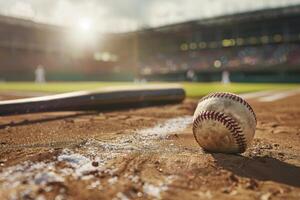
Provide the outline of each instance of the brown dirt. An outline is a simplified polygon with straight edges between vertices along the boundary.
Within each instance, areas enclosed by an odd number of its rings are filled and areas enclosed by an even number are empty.
[[[104,113],[94,112],[62,112],[0,117],[0,199],[123,199],[237,199],[300,199],[300,96],[294,96],[280,101],[269,103],[250,102],[257,114],[258,122],[255,138],[251,147],[243,155],[213,154],[202,151],[193,138],[191,127],[187,122],[193,114],[196,104],[196,100],[187,100],[181,104]],[[184,123],[189,125],[180,127]]]

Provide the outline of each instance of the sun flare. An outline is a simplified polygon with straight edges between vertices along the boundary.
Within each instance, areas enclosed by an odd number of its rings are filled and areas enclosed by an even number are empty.
[[[92,20],[88,18],[83,18],[79,20],[79,22],[78,26],[80,30],[85,31],[90,31],[92,28]]]

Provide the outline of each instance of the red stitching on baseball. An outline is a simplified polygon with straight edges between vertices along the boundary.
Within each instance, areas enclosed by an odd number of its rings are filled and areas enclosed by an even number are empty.
[[[216,97],[225,98],[232,99],[230,100],[236,101],[242,104],[247,107],[249,111],[253,114],[255,121],[256,124],[257,122],[256,113],[255,115],[254,111],[250,105],[242,98],[232,93],[224,92],[214,92],[216,93],[212,93],[204,97],[200,100],[200,102],[210,98]]]
[[[246,140],[243,134],[240,133],[242,133],[242,129],[234,119],[228,116],[223,113],[212,111],[202,111],[198,114],[197,118],[194,119],[193,126],[193,134],[197,142],[200,144],[195,134],[196,129],[203,120],[214,120],[219,122],[223,124],[230,132],[234,138],[239,148],[239,152],[241,153],[245,151],[246,149],[247,143],[246,145]]]

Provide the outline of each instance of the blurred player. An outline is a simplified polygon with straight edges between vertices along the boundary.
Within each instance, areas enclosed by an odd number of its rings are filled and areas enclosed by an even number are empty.
[[[189,69],[186,74],[186,76],[187,80],[192,81],[197,81],[197,77],[195,73],[192,69]]]
[[[45,74],[45,70],[43,66],[42,65],[38,65],[35,71],[35,82],[38,83],[45,83],[46,81]]]
[[[222,73],[222,78],[221,82],[224,84],[229,84],[230,82],[230,73],[226,70],[225,69]]]

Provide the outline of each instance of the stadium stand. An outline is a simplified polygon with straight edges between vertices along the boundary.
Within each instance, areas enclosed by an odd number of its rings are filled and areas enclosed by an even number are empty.
[[[215,81],[220,79],[222,71],[226,70],[231,72],[232,79],[238,81],[255,81],[274,82],[278,81],[289,82],[299,82],[300,60],[300,6],[292,7],[278,8],[224,16],[208,19],[199,20],[162,27],[155,29],[146,30],[141,32],[140,40],[143,44],[140,69],[141,76],[149,80],[187,80],[186,72],[193,69],[197,75],[197,79],[203,81]],[[152,34],[152,41],[144,38]]]
[[[219,81],[224,70],[230,72],[231,80],[235,81],[290,82],[300,82],[300,5],[291,7],[279,8],[255,11],[192,21],[155,28],[149,28],[133,32],[113,34],[99,34],[91,41],[80,42],[72,36],[76,30],[64,27],[42,24],[27,20],[4,16],[0,16],[0,80],[34,80],[34,72],[37,66],[43,66],[46,71],[47,80],[131,80],[135,79],[176,81],[180,80],[207,81]],[[194,78],[189,78],[192,74]]]

